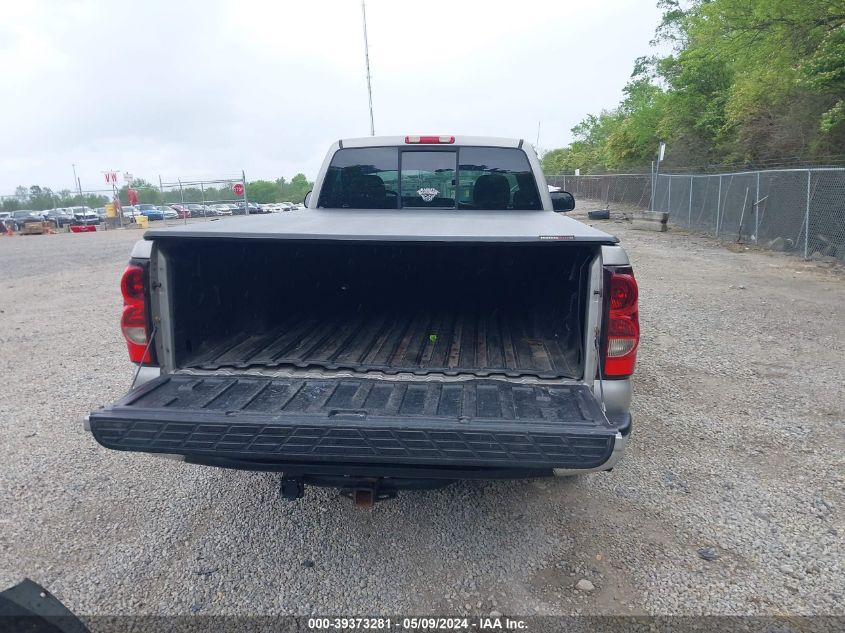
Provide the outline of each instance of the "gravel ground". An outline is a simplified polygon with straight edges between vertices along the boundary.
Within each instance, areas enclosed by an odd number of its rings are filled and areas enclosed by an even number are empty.
[[[439,491],[401,494],[399,499],[362,511],[333,491],[308,488],[305,501],[286,503],[278,498],[279,475],[204,468],[101,448],[82,428],[83,414],[124,394],[132,374],[117,326],[120,303],[118,280],[138,231],[0,238],[0,364],[4,396],[0,401],[0,585],[5,587],[27,576],[46,586],[78,614],[205,613],[444,613],[573,614],[844,614],[843,382],[845,279],[840,270],[786,256],[723,246],[676,231],[665,234],[636,232],[612,221],[595,224],[620,236],[633,261],[640,285],[642,336],[633,407],[635,430],[628,454],[616,470],[563,481],[461,483]]]

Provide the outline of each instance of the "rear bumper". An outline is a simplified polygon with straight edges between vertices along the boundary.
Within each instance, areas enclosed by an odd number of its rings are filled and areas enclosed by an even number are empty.
[[[393,464],[461,468],[473,467],[570,470],[579,472],[605,469],[618,460],[623,437],[620,433],[578,433],[565,428],[558,432],[508,428],[498,425],[483,430],[384,424],[368,426],[340,422],[336,424],[315,426],[306,421],[267,423],[139,419],[113,413],[108,419],[92,414],[89,424],[95,439],[105,447],[118,450],[177,454],[193,458],[211,457],[287,464],[309,462],[313,464]]]
[[[415,481],[499,479],[518,479],[553,476],[562,477],[612,470],[622,458],[627,446],[628,436],[618,432],[608,461],[593,468],[525,468],[521,466],[498,468],[439,467],[410,465],[393,465],[310,463],[234,459],[223,456],[210,457],[193,455],[189,456],[157,453],[156,456],[193,464],[241,470],[282,472],[288,477],[351,478],[386,478],[405,481]]]
[[[616,433],[613,449],[611,454],[607,461],[597,467],[585,469],[583,468],[553,468],[553,474],[557,477],[565,477],[593,472],[606,471],[612,470],[622,458],[627,446],[628,436]]]

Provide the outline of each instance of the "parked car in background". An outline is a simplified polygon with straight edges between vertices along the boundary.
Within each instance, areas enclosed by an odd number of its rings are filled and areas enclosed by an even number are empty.
[[[140,214],[148,218],[149,221],[156,221],[164,219],[163,213],[153,204],[138,204],[137,207]]]
[[[172,204],[168,206],[170,206],[173,210],[177,212],[179,218],[184,219],[192,217],[191,211],[185,206],[178,204]]]
[[[170,220],[179,218],[179,214],[175,210],[168,206],[160,206],[155,208],[160,211],[163,216],[164,220]]]
[[[44,219],[51,223],[58,228],[62,228],[73,223],[74,218],[73,214],[64,208],[56,208],[45,211],[43,215]]]
[[[232,216],[232,209],[226,204],[221,203],[213,205],[213,210],[214,208],[215,215],[224,216]]]
[[[141,214],[139,209],[134,206],[130,205],[122,205],[122,217],[129,220],[133,219]]]
[[[17,226],[12,212],[0,212],[0,232],[13,231],[17,230]]]
[[[42,219],[40,212],[32,210],[19,210],[12,212],[12,218],[14,225],[12,229],[16,231],[21,229],[26,221],[34,219]]]
[[[278,204],[282,210],[283,211],[289,211],[293,209],[293,203],[289,202],[282,202]]]
[[[107,215],[106,208],[104,207],[99,207],[94,209],[94,211],[98,216],[102,222],[106,221],[108,217]]]
[[[248,203],[247,210],[248,214],[260,214],[265,213],[257,204],[253,203]],[[236,204],[236,210],[232,213],[239,215],[245,215],[245,204],[242,202]]]
[[[203,205],[195,203],[185,205],[191,213],[191,217],[205,217],[209,215]]]
[[[96,214],[92,208],[87,206],[76,206],[72,207],[65,208],[66,210],[73,214],[82,213],[82,214],[95,213]]]
[[[94,210],[88,207],[72,207],[73,219],[72,224],[77,225],[100,225],[100,218]]]

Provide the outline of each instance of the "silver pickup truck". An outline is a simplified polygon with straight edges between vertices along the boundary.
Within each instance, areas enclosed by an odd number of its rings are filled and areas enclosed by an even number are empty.
[[[135,246],[121,282],[124,305],[121,324],[131,360],[138,365],[132,390],[114,404],[90,413],[87,426],[101,445],[112,449],[163,454],[189,463],[283,473],[281,491],[287,500],[302,497],[305,484],[337,487],[363,505],[394,496],[397,490],[438,487],[459,479],[561,476],[611,469],[620,459],[631,431],[631,382],[639,337],[637,285],[628,259],[616,238],[559,213],[575,207],[570,193],[549,191],[534,150],[521,140],[451,136],[406,136],[340,140],[331,147],[303,210],[292,213],[250,216],[150,230]]]

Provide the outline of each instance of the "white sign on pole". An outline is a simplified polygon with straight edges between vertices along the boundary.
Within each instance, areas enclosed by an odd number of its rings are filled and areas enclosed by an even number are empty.
[[[134,179],[133,175],[129,172],[124,172],[123,177],[124,181],[128,184],[131,185]]]
[[[117,172],[111,171],[104,172],[105,180],[107,184],[115,184],[117,179]]]
[[[578,169],[575,169],[575,176],[580,176],[580,168],[576,168]]]
[[[665,147],[666,146],[665,142],[661,142],[659,148],[659,156],[658,161],[664,161]]]

